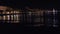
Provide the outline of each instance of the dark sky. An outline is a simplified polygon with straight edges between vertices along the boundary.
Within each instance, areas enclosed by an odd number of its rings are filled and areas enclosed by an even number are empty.
[[[6,0],[4,1],[2,0],[3,4],[2,3],[0,4],[4,5],[16,8],[23,8],[27,6],[31,7],[32,8],[48,8],[46,9],[51,8],[55,8],[56,10],[56,8],[60,9],[60,5],[59,4],[60,2],[58,1],[54,2],[56,1],[49,1],[51,0],[45,1],[41,0],[43,1],[39,1],[35,0],[37,1],[33,1],[29,0],[31,1],[21,0]]]

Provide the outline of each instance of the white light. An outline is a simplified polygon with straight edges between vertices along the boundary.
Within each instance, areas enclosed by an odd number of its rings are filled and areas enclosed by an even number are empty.
[[[10,19],[10,15],[7,15],[8,19],[9,21]]]
[[[33,13],[29,12],[29,16],[30,15]]]
[[[5,18],[7,17],[5,16],[3,16],[4,21],[5,20],[7,20]]]
[[[55,9],[53,9],[53,14],[55,14]]]
[[[11,15],[11,20],[13,20],[13,15]]]
[[[6,13],[9,14],[9,12]]]

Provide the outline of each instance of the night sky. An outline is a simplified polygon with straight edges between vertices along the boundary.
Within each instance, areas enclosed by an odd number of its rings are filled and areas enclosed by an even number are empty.
[[[55,8],[55,9],[60,9],[60,2],[58,1],[55,2],[55,1],[51,1],[52,0],[44,1],[42,0],[42,1],[32,1],[31,0],[30,1],[29,0],[27,1],[25,0],[24,2],[23,0],[0,0],[0,5],[3,5],[3,6],[8,6],[13,8],[25,8],[27,6],[31,8],[43,8],[43,9],[52,9],[52,8]],[[2,32],[4,32],[5,33],[6,32],[7,33],[8,32],[8,33],[14,32],[14,33],[17,32],[17,33],[20,33],[20,30],[21,32],[26,33],[27,32],[31,33],[31,32],[35,33],[35,32],[39,32],[40,33],[39,31],[44,32],[45,31],[45,32],[50,32],[51,29],[51,32],[57,32],[57,31],[60,31],[60,25],[59,25],[59,28],[57,28],[56,29],[52,27],[50,28],[50,27],[46,27],[44,26],[42,28],[39,28],[37,27],[36,28],[32,26],[32,28],[31,27],[26,27],[24,26],[25,25],[24,23],[20,25],[20,24],[17,24],[16,26],[15,24],[7,24],[3,26],[3,28],[1,24],[1,28],[0,28]],[[60,18],[59,17],[60,17],[59,13],[57,14],[58,16],[57,17],[58,17],[57,19],[59,20],[59,22],[60,22]],[[23,15],[23,17],[27,15]],[[51,16],[47,14],[48,16]],[[46,18],[47,19],[50,17]],[[22,20],[24,22],[24,20]],[[42,16],[45,17],[45,16]],[[46,15],[44,14],[44,15]],[[53,15],[52,16],[53,17]],[[20,26],[22,26],[20,27]],[[40,29],[42,29],[40,30]],[[34,18],[34,17],[33,18]],[[45,20],[45,19],[44,20]],[[45,22],[45,21],[44,22]],[[5,24],[5,23],[4,23]],[[45,24],[45,23],[44,24]],[[60,24],[60,23],[59,23]],[[33,25],[33,24],[32,24]],[[12,25],[13,25],[13,26]],[[15,25],[15,26],[14,25]],[[49,31],[48,31],[49,30]]]
[[[50,9],[54,8],[57,9],[55,8],[60,9],[60,5],[59,4],[60,2],[58,1],[54,2],[56,1],[49,1],[51,0],[45,1],[41,0],[43,1],[33,1],[29,0],[31,1],[21,0],[4,0],[6,1],[2,0],[1,1],[3,2],[0,2],[0,5],[11,6],[9,7],[18,8],[23,8],[27,6],[33,8],[39,8]]]

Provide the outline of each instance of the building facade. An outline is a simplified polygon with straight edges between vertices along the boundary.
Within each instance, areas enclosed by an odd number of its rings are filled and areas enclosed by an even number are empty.
[[[4,6],[0,6],[0,22],[5,23],[19,23],[20,19],[20,14],[19,16],[20,12],[19,10],[15,10],[9,7]]]
[[[57,17],[57,16],[59,12],[58,11],[54,9],[50,10],[46,10],[42,9],[44,10],[38,9],[28,9],[30,8],[23,10],[19,9],[15,9],[8,7],[4,6],[0,6],[0,23],[20,23],[24,24],[28,26],[32,26],[31,25],[35,27],[36,26],[40,26],[38,27],[42,26],[53,27],[58,27],[58,23],[59,21]]]

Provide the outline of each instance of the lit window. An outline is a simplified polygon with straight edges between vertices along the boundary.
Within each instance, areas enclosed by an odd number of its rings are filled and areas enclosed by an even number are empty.
[[[6,16],[3,16],[3,20],[6,20]]]
[[[14,14],[14,11],[11,11],[11,14]]]
[[[19,22],[20,18],[19,20],[20,16],[21,15],[17,14],[21,12],[17,11],[0,11],[0,20],[3,20],[3,22],[12,23],[19,23],[20,21]]]
[[[13,12],[16,13],[16,11]]]
[[[10,12],[6,12],[6,14],[10,14]]]
[[[7,17],[8,19],[6,20],[10,20],[10,15],[7,15]]]
[[[13,19],[14,17],[12,14],[11,16],[11,20],[15,20]]]

